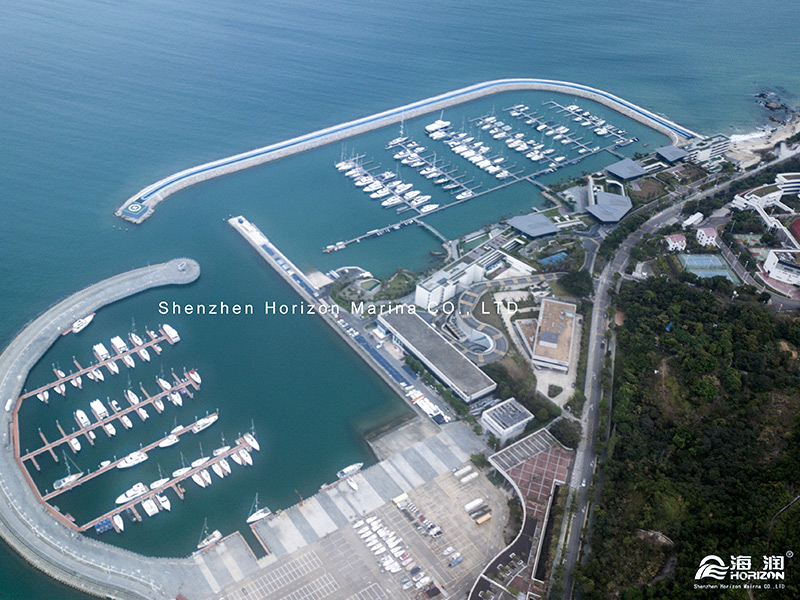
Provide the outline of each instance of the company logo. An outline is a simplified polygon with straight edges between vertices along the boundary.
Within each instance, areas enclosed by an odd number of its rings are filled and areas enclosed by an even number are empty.
[[[723,580],[727,574],[729,567],[726,566],[723,559],[715,555],[709,555],[701,560],[699,568],[694,579],[699,580],[705,578],[711,578],[719,580]]]

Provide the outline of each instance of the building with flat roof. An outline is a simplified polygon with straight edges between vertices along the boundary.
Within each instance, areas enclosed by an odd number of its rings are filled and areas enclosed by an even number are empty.
[[[501,233],[491,238],[460,258],[444,267],[417,284],[415,292],[415,304],[426,309],[435,307],[451,299],[467,289],[470,285],[484,279],[486,268],[494,264],[505,256],[501,250],[511,247],[515,242],[515,236],[510,239]]]
[[[572,345],[575,336],[576,314],[576,304],[546,298],[542,300],[537,331],[533,349],[532,361],[536,367],[547,368],[567,372],[569,368]]]
[[[706,246],[717,245],[717,233],[716,229],[709,227],[704,228],[699,228],[696,233],[696,239],[702,246]]]
[[[773,279],[794,285],[800,285],[800,251],[794,250],[770,250],[764,264],[764,269]]]
[[[686,244],[687,242],[685,236],[678,234],[672,234],[664,237],[667,247],[668,251],[684,251],[686,248]]]
[[[480,419],[481,426],[499,438],[501,445],[523,433],[527,424],[534,418],[533,414],[512,397],[483,412]]]
[[[781,190],[784,195],[800,195],[800,173],[781,173],[776,176],[776,184]]]
[[[632,203],[626,196],[602,191],[598,191],[593,194],[594,198],[595,204],[586,207],[586,211],[603,223],[612,223],[617,222],[622,219],[627,212],[632,208]]]
[[[655,152],[660,158],[672,164],[682,160],[688,156],[688,152],[675,146],[670,145],[662,147],[656,149]]]
[[[687,145],[686,149],[688,153],[687,159],[693,163],[702,164],[719,161],[720,163],[724,158],[724,154],[729,150],[730,144],[730,138],[722,134],[718,134],[704,139],[694,141]]]
[[[559,230],[551,220],[542,214],[538,213],[533,213],[526,215],[513,217],[507,221],[508,225],[529,238],[535,238],[553,234],[558,232]]]
[[[398,310],[379,315],[378,320],[379,324],[392,334],[395,340],[419,360],[446,385],[452,389],[461,399],[469,403],[496,390],[497,384],[470,361],[437,331],[422,319],[418,314],[409,312],[408,307],[402,307]]]
[[[647,172],[641,165],[629,158],[626,158],[610,165],[605,168],[606,172],[616,177],[625,181],[633,180],[646,174]]]

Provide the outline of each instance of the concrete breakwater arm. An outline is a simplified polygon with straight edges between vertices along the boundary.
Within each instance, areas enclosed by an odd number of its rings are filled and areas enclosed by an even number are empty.
[[[117,209],[115,215],[138,225],[152,214],[155,206],[170,195],[197,183],[279,159],[420,116],[497,93],[516,91],[551,91],[589,99],[609,107],[668,136],[673,144],[680,144],[690,139],[702,136],[646,109],[603,90],[571,82],[544,79],[516,78],[485,82],[450,92],[274,144],[190,168],[161,179],[138,192]]]
[[[53,518],[40,502],[38,495],[30,486],[19,460],[18,412],[21,401],[19,397],[29,372],[65,329],[77,319],[108,304],[154,287],[175,284],[188,284],[199,278],[200,266],[191,259],[180,258],[164,263],[126,272],[90,286],[59,302],[26,326],[0,355],[0,397],[6,409],[0,413],[3,424],[0,454],[0,536],[26,560],[53,578],[90,594],[114,598],[172,598],[180,585],[187,581],[185,589],[197,589],[195,581],[202,581],[193,562],[186,560],[165,560],[146,557],[81,536]]]

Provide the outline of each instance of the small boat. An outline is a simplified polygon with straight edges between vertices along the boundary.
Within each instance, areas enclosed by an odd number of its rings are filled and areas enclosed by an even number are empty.
[[[71,328],[64,333],[71,331],[76,334],[78,333],[91,323],[96,313],[92,313],[84,317],[78,319],[73,323]]]
[[[81,427],[85,428],[86,427],[90,427],[91,423],[86,414],[83,410],[79,409],[75,411],[75,416],[77,420]]]
[[[130,368],[135,368],[135,363],[131,355],[126,355],[122,357],[124,363]]]
[[[217,476],[221,478],[224,478],[226,474],[218,463],[213,463],[211,466],[212,469]]]
[[[105,460],[100,463],[98,468],[101,469],[102,469],[110,465],[111,463],[111,461],[109,460]]]
[[[150,485],[150,489],[156,489],[161,487],[167,483],[168,483],[170,479],[168,478],[162,478],[157,480]]]
[[[153,403],[156,408],[159,412],[163,412],[164,408],[164,404],[162,399],[157,397],[153,401]]]
[[[162,328],[164,332],[167,336],[170,342],[174,344],[180,341],[180,337],[177,332],[174,328],[167,324],[162,324]]]
[[[177,444],[180,440],[178,436],[173,434],[170,434],[160,442],[159,441],[158,448],[166,448],[171,446]]]
[[[231,468],[226,458],[223,458],[218,461],[218,463],[226,475],[230,475],[231,473]]]
[[[148,350],[145,348],[137,348],[137,353],[145,362],[149,362],[150,360],[150,356]]]
[[[115,412],[121,412],[122,409],[116,400],[110,400],[110,403],[112,407]]]
[[[133,425],[132,422],[128,416],[129,415],[124,415],[120,416],[120,419],[123,424],[127,429],[131,429]]]
[[[57,393],[63,396],[65,396],[65,391],[66,389],[65,384],[62,383],[55,386],[54,386],[53,390]]]
[[[81,376],[77,376],[71,379],[70,378],[70,383],[76,388],[81,389],[82,387],[82,380]]]
[[[109,416],[108,410],[98,398],[90,402],[90,407],[93,413],[94,413],[98,420],[103,420]]]
[[[120,514],[116,514],[112,516],[112,520],[113,522],[116,526],[120,533],[124,531],[124,522]]]
[[[57,480],[54,483],[54,490],[59,490],[70,485],[82,477],[84,473],[82,472],[73,474],[69,474],[65,477]],[[68,470],[69,472],[69,465]]]
[[[202,479],[207,485],[211,485],[213,482],[210,474],[207,469],[202,469],[199,474]]]
[[[218,456],[230,450],[230,446],[226,445],[216,449],[213,452],[213,456]]]
[[[116,504],[124,504],[138,497],[147,493],[148,489],[142,482],[138,482],[124,493],[117,497]]]
[[[164,379],[158,376],[157,381],[159,385],[164,391],[168,391],[172,388],[171,384]]]
[[[253,523],[260,520],[268,517],[272,515],[272,513],[270,509],[266,507],[259,509],[258,506],[258,495],[257,493],[254,502],[249,515],[246,521],[248,524]]]
[[[247,449],[243,448],[238,449],[238,453],[242,460],[244,464],[249,465],[247,466],[252,466],[253,462],[250,454]]]
[[[357,490],[359,489],[357,483],[351,479],[347,478],[349,479],[346,479],[347,484],[355,491],[359,491]]]
[[[134,333],[130,333],[129,336],[130,341],[132,342],[134,346],[141,346],[145,343],[143,341],[138,335]]]
[[[197,548],[202,549],[211,545],[222,539],[222,535],[219,530],[215,530],[209,534],[208,533],[207,518],[204,522],[204,525],[199,542],[198,541]]]
[[[139,399],[137,395],[132,391],[129,389],[125,391],[125,395],[131,405],[135,405],[139,404]]]
[[[155,350],[156,354],[161,354],[162,350],[162,349],[160,345],[156,343],[155,342],[152,346],[153,349]]]
[[[169,511],[171,510],[171,503],[166,494],[162,493],[155,494],[155,498],[163,509]]]
[[[55,374],[60,378],[58,379],[63,379],[66,377],[65,373],[61,370],[57,368],[54,369]]]
[[[198,385],[202,384],[201,383],[201,378],[199,374],[196,370],[197,369],[192,369],[188,371],[188,373],[189,377]]]
[[[46,403],[48,402],[49,396],[49,392],[46,390],[42,391],[44,392],[37,393],[37,397],[41,402]]]
[[[191,475],[191,479],[199,486],[204,489],[208,485],[199,473],[195,473]]]
[[[191,465],[192,468],[196,468],[204,464],[210,460],[210,457],[200,457],[192,462]]]
[[[149,415],[145,408],[140,407],[136,409],[139,415],[142,420],[145,420],[149,419]]]
[[[219,416],[215,413],[212,414],[198,420],[194,426],[192,427],[191,431],[196,434],[211,426],[217,421],[218,417]]]
[[[155,502],[152,498],[148,498],[143,500],[141,504],[143,509],[150,518],[155,515],[159,512],[159,508]]]
[[[109,370],[112,374],[118,374],[119,372],[119,368],[115,361],[111,360],[113,361],[109,361],[106,365]]]
[[[254,435],[248,432],[243,435],[245,442],[253,449],[260,452],[260,445],[256,439],[255,439]]]
[[[92,442],[96,440],[96,435],[93,430],[88,430],[87,433],[87,435],[90,441]]]
[[[234,453],[230,454],[230,458],[237,464],[241,466],[245,465],[241,457],[238,453],[239,452],[232,452]]]
[[[117,466],[118,470],[119,469],[129,468],[140,464],[148,459],[148,455],[144,452],[139,451],[135,451],[124,457]]]
[[[337,472],[338,479],[343,479],[350,476],[357,474],[362,469],[364,462],[352,464],[344,468]]]
[[[105,423],[103,426],[108,435],[112,437],[116,435],[116,430],[113,424],[111,423]]]
[[[168,396],[169,400],[176,406],[181,407],[182,405],[182,400],[180,396],[181,395],[176,392],[171,392]]]
[[[172,473],[173,477],[177,478],[181,477],[190,471],[191,471],[191,467],[184,467],[182,468],[177,470]]]

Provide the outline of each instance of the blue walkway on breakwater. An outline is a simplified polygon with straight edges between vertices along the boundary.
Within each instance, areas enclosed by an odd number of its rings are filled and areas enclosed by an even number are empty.
[[[116,215],[139,224],[152,214],[156,204],[171,194],[195,183],[284,157],[392,124],[404,118],[411,118],[450,106],[499,92],[519,90],[542,90],[576,94],[600,102],[669,136],[674,143],[702,136],[650,111],[605,91],[576,83],[542,79],[517,78],[486,82],[440,95],[278,143],[194,167],[169,176],[145,188],[129,199],[116,211]]]

